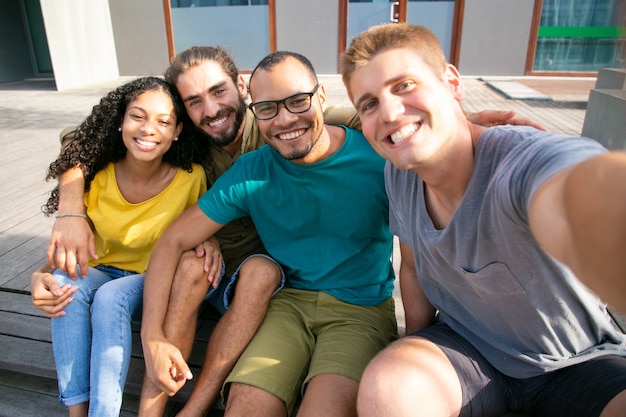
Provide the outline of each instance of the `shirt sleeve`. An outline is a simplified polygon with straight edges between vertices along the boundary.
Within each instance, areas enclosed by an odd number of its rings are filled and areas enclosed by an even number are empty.
[[[606,149],[597,142],[591,139],[550,134],[542,134],[527,146],[519,146],[503,160],[495,174],[496,178],[495,182],[499,196],[498,200],[509,204],[513,214],[528,223],[528,211],[532,197],[539,187],[556,174],[569,167],[592,157],[606,152]]]
[[[235,164],[223,174],[217,180],[198,201],[198,205],[205,215],[214,221],[220,224],[226,224],[236,219],[249,215],[246,202],[246,181],[242,179],[241,171],[238,169],[241,164]]]

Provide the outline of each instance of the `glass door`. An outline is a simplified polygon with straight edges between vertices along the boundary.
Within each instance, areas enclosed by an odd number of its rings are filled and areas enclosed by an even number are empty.
[[[400,0],[396,1],[388,0],[349,0],[348,15],[347,44],[349,45],[352,38],[369,27],[384,23],[407,22],[413,24],[426,26],[435,33],[441,44],[447,59],[451,60],[451,51],[453,44],[453,26],[455,10],[455,0]]]
[[[354,37],[369,27],[385,23],[398,22],[400,17],[399,12],[399,6],[400,2],[389,0],[349,0],[348,11],[348,19],[347,42],[348,46]]]
[[[406,22],[412,24],[426,26],[437,36],[445,54],[447,60],[451,62],[451,51],[453,35],[453,24],[455,9],[455,0],[409,0],[408,3],[406,17]]]
[[[252,69],[265,56],[270,53],[270,42],[269,11],[268,0],[170,0],[172,20],[172,29],[176,54],[192,46],[203,45],[210,45],[221,46],[233,52],[236,64],[240,70]]]

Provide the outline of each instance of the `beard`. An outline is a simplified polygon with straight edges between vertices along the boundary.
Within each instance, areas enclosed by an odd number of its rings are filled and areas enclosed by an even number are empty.
[[[246,113],[246,105],[243,99],[239,95],[239,100],[236,108],[228,108],[220,109],[215,117],[206,117],[200,120],[200,124],[196,125],[196,129],[200,135],[206,138],[209,142],[218,147],[224,147],[234,142],[237,138]],[[201,126],[213,120],[216,120],[228,116],[233,111],[235,115],[234,122],[229,129],[218,134],[211,134],[205,131]]]
[[[267,140],[267,137],[264,137],[266,143],[276,151],[283,158],[290,161],[302,159],[308,155],[316,146],[322,134],[323,130],[319,130],[319,132],[314,132],[313,137],[299,148],[282,149],[279,145],[280,141],[279,139]],[[309,130],[313,130],[313,126],[310,124],[307,126],[303,126]],[[268,132],[270,137],[274,137],[273,132]]]

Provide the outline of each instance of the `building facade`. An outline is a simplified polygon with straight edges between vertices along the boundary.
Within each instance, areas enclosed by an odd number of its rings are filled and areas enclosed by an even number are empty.
[[[220,45],[232,50],[241,70],[251,70],[262,57],[275,50],[289,50],[301,53],[310,58],[319,73],[338,73],[339,57],[354,36],[371,25],[403,21],[428,26],[438,37],[449,60],[465,75],[554,75],[595,76],[601,67],[623,67],[626,44],[625,3],[620,0],[249,0],[3,0],[0,4],[0,83],[38,77],[54,77],[58,90],[78,87],[126,76],[161,74],[174,54],[194,45]]]

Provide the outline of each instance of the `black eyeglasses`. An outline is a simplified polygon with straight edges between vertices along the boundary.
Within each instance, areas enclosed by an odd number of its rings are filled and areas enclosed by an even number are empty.
[[[318,83],[310,93],[300,93],[293,95],[281,100],[263,101],[249,104],[248,106],[258,120],[268,120],[274,118],[278,113],[280,104],[283,104],[286,109],[291,113],[296,114],[304,113],[310,109],[312,104],[311,98],[317,91],[319,87]]]

